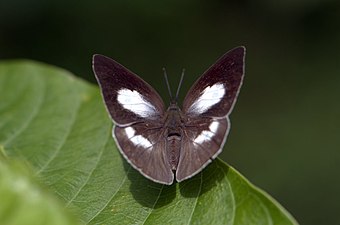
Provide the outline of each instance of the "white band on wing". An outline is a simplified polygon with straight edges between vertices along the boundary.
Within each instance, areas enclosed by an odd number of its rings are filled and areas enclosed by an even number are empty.
[[[219,103],[224,96],[226,92],[224,85],[221,83],[216,83],[216,84],[206,87],[198,98],[190,107],[188,111],[191,113],[197,114],[201,114],[205,112],[211,108],[215,104]]]
[[[127,136],[130,141],[136,146],[141,146],[147,149],[151,147],[152,147],[152,143],[147,139],[145,138],[141,135],[135,135],[135,129],[131,127],[126,127],[125,130]]]
[[[213,121],[209,126],[209,130],[203,130],[194,140],[194,144],[201,144],[206,141],[210,141],[217,131],[219,126],[219,122],[215,121]]]
[[[151,116],[157,113],[157,111],[155,107],[149,102],[143,98],[143,97],[140,93],[135,90],[131,90],[124,88],[119,90],[117,96],[117,100],[122,106],[124,108],[138,115],[138,116],[145,117]]]

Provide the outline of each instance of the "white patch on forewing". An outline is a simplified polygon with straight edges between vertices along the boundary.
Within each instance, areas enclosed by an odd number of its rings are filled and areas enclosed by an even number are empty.
[[[131,127],[126,127],[125,130],[125,132],[128,138],[133,144],[137,146],[139,145],[145,148],[149,148],[153,145],[152,144],[149,140],[145,138],[141,135],[135,135],[135,130]]]
[[[205,112],[209,109],[214,105],[221,101],[221,100],[224,96],[226,92],[224,85],[221,83],[216,83],[216,84],[206,87],[203,91],[199,97],[190,107],[188,111],[197,114],[201,114]]]
[[[124,89],[120,89],[122,90],[119,90],[117,96],[117,100],[122,106],[124,108],[142,117],[147,117],[153,115],[157,112],[155,107],[149,102],[143,98],[143,97],[140,93],[135,90]]]
[[[217,131],[219,126],[219,122],[215,121],[214,121],[209,125],[209,129],[208,131],[206,130],[203,131],[195,138],[194,143],[198,144],[202,144],[203,142],[211,140],[213,136],[214,136]]]

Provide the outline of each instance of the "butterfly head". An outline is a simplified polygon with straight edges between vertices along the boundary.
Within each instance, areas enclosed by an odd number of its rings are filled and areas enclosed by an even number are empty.
[[[167,74],[165,68],[163,68],[164,76],[164,77],[168,91],[170,98],[170,105],[169,110],[171,107],[171,106],[175,107],[175,106],[177,107],[179,91],[183,81],[185,70],[184,68],[182,71],[181,77],[177,88],[177,89],[175,97],[173,97],[171,89],[169,83]]]

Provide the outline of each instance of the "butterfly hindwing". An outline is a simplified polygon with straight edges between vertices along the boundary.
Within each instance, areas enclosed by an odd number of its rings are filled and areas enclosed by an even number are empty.
[[[107,109],[115,123],[120,125],[124,125],[146,120],[158,120],[164,113],[164,103],[156,91],[148,84],[135,74],[124,67],[115,61],[107,57],[100,55],[94,55],[93,60],[93,69],[98,82],[100,86],[105,103]]]
[[[223,145],[226,140],[227,135],[226,134],[229,129],[229,124],[227,119],[223,118],[219,119],[206,118],[202,119],[191,120],[187,125],[191,127],[191,129],[185,129],[183,133],[182,142],[182,147],[179,162],[176,173],[176,180],[179,182],[193,176],[203,169],[207,164],[221,152]]]
[[[170,166],[166,149],[166,140],[164,137],[164,129],[156,126],[145,123],[138,123],[124,127],[116,126],[113,128],[114,136],[121,152],[131,165],[145,176],[154,181],[165,184],[170,184],[173,182],[174,176]]]

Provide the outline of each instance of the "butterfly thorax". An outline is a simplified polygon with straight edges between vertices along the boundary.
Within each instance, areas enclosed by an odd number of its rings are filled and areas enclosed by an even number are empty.
[[[182,128],[183,128],[185,117],[184,119],[184,115],[180,109],[177,104],[173,103],[172,102],[167,110],[165,120],[165,125],[166,133],[165,131],[167,145],[166,147],[168,154],[168,159],[169,163],[171,166],[172,170],[176,170],[178,165],[179,158],[181,147],[181,143],[183,132]]]

